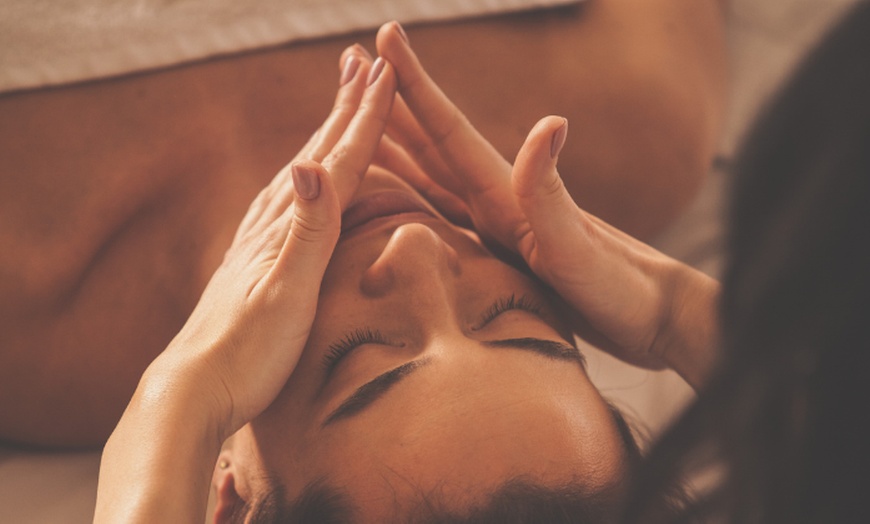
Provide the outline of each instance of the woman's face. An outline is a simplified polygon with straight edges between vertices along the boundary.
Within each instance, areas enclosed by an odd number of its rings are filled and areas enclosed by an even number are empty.
[[[287,489],[290,501],[312,481],[324,479],[350,496],[357,508],[370,515],[388,515],[419,495],[432,492],[462,507],[517,475],[544,483],[576,482],[594,492],[617,483],[624,467],[625,450],[608,408],[586,376],[580,355],[570,344],[546,293],[534,281],[489,253],[472,233],[450,224],[405,183],[384,171],[371,170],[343,219],[343,232],[324,279],[315,322],[303,356],[281,395],[266,412],[236,434],[232,455],[236,489],[245,500],[265,487],[263,478],[277,478]]]

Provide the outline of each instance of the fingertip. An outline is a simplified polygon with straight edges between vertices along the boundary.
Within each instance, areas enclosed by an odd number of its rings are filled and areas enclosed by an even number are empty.
[[[327,223],[340,221],[341,208],[335,185],[326,168],[316,161],[307,159],[294,162],[291,166],[291,170],[296,198],[297,213],[302,212],[308,214],[313,213],[319,216]]]
[[[343,69],[347,61],[351,57],[356,57],[364,61],[370,62],[373,60],[372,56],[365,47],[358,43],[354,43],[343,50],[339,58],[338,65],[340,70]]]
[[[369,90],[387,91],[390,96],[390,104],[391,106],[397,86],[397,80],[394,66],[387,60],[382,57],[378,57],[369,70],[367,81],[367,86]]]
[[[350,82],[354,77],[362,62],[359,57],[353,54],[349,54],[342,69],[340,78],[339,85],[343,86]]]
[[[382,57],[378,57],[373,63],[369,73],[367,81],[367,85],[370,86],[377,80],[383,71],[386,65],[386,61]]]
[[[529,133],[517,156],[517,163],[531,163],[538,166],[553,163],[564,145],[567,137],[568,123],[565,117],[549,115],[539,120]]]
[[[317,196],[313,199],[307,200],[304,198],[299,198],[299,203],[306,207],[316,204],[326,210],[323,212],[333,215],[334,220],[340,222],[340,217],[342,210],[341,197],[334,178],[326,168],[318,162],[310,159],[306,159],[295,162],[291,167],[295,175],[295,170],[309,170],[316,174],[319,183]],[[297,189],[297,196],[303,197],[299,193]],[[296,183],[294,177],[294,187]]]
[[[381,45],[408,43],[407,36],[400,24],[396,20],[392,20],[383,24],[379,29],[376,36],[376,45],[380,53]]]
[[[549,115],[540,119],[529,133],[530,137],[534,135],[544,135],[551,136],[563,128],[567,131],[568,120],[564,117],[556,115]]]
[[[512,174],[512,181],[516,195],[522,198],[532,197],[541,191],[543,185],[553,190],[553,187],[563,185],[556,169],[556,160],[566,140],[568,121],[562,116],[548,116],[541,119],[533,128],[528,135],[517,156]]]
[[[312,161],[305,162],[304,161],[291,164],[291,172],[295,191],[297,196],[304,200],[314,200],[320,195],[321,189],[321,178],[317,168],[315,165],[320,166]]]
[[[556,160],[566,141],[568,129],[568,120],[562,116],[557,118],[561,122],[551,134],[550,155],[553,160]]]
[[[381,26],[376,37],[376,45],[378,54],[394,64],[403,64],[405,58],[415,56],[409,44],[409,40],[406,33],[400,24],[396,21],[392,21]]]
[[[396,33],[402,40],[406,45],[410,45],[409,38],[403,27],[397,20],[394,20],[389,23],[390,30]]]
[[[370,62],[373,60],[373,57],[369,51],[365,47],[358,43],[356,43],[351,46],[352,51],[362,58],[363,58]]]

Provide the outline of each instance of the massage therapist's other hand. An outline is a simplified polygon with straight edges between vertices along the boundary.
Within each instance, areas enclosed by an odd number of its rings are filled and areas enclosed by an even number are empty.
[[[481,136],[424,71],[398,23],[383,25],[377,37],[378,52],[395,65],[400,96],[395,105],[388,133],[420,166],[403,170],[408,181],[427,192],[448,191],[461,198],[469,210],[475,227],[484,239],[519,254],[536,275],[556,290],[576,310],[575,330],[592,343],[630,363],[652,369],[673,367],[695,388],[704,380],[714,360],[718,282],[668,257],[578,208],[568,193],[556,169],[557,157],[567,138],[567,120],[557,117],[545,117],[532,129],[512,166]],[[421,184],[419,171],[429,176]]]
[[[210,475],[223,440],[264,410],[280,392],[298,362],[314,319],[321,280],[340,234],[341,213],[356,190],[379,144],[395,95],[395,76],[391,66],[382,60],[374,64],[360,59],[361,48],[348,48],[343,57],[342,83],[333,112],[295,159],[254,200],[239,227],[232,244],[188,321],[163,353],[146,369],[133,398],[103,451],[96,521],[202,522]]]

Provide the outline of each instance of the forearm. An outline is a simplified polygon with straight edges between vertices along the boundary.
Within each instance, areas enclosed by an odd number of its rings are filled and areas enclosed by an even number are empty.
[[[208,410],[195,409],[197,402],[190,402],[182,388],[160,380],[151,381],[145,376],[117,427],[104,448],[100,470],[95,523],[138,522],[202,522],[205,516],[209,483],[215,462],[220,451],[221,435],[217,427],[208,417]]]

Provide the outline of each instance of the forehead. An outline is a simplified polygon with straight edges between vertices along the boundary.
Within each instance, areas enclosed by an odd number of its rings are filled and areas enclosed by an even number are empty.
[[[609,483],[621,472],[623,449],[606,405],[578,367],[565,362],[550,361],[514,350],[498,355],[449,359],[414,377],[368,413],[307,438],[300,451],[306,474],[290,483],[299,486],[320,477],[329,478],[356,499],[375,499],[402,487],[434,488],[438,486],[460,494],[495,486],[508,479],[520,476],[573,482],[577,477],[592,487]]]

